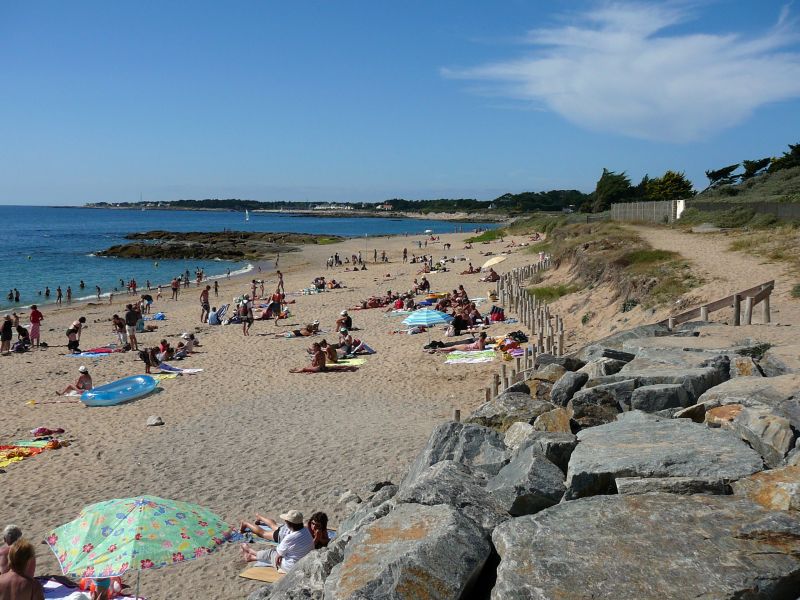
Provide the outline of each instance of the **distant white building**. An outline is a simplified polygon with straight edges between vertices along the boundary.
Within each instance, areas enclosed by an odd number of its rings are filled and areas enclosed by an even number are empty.
[[[376,206],[377,211],[378,210],[382,210],[389,211],[393,210],[393,207],[391,203],[384,203]]]

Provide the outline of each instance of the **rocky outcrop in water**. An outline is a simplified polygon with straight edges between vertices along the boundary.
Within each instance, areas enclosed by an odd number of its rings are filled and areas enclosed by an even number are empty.
[[[270,254],[298,250],[297,245],[304,244],[329,243],[341,240],[339,236],[322,236],[288,233],[250,232],[173,232],[156,230],[147,232],[128,234],[125,238],[138,241],[113,246],[105,250],[99,251],[95,255],[128,258],[169,259],[188,259],[256,260]]]

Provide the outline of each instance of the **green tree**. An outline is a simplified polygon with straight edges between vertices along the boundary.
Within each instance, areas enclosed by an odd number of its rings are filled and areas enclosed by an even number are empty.
[[[646,182],[646,199],[655,201],[684,199],[695,195],[691,181],[688,180],[683,172],[679,173],[668,169],[663,176],[651,179]]]
[[[709,171],[705,171],[705,175],[709,180],[709,188],[714,187],[731,184],[735,182],[738,177],[732,173],[740,166],[737,162],[736,164],[730,165],[717,170]]]
[[[609,209],[612,203],[623,201],[632,195],[632,188],[630,180],[624,172],[617,173],[604,168],[601,176],[596,185],[593,212],[601,212]]]
[[[742,164],[744,171],[741,176],[742,181],[748,180],[755,176],[760,174],[769,167],[772,159],[769,157],[755,160],[743,160]]]
[[[789,144],[789,152],[784,152],[782,157],[772,159],[771,163],[768,170],[770,173],[789,168],[800,166],[800,143],[795,145]]]

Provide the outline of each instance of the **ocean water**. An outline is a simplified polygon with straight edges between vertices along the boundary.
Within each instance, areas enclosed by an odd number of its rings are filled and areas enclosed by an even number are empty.
[[[120,288],[120,281],[135,278],[141,289],[148,278],[153,286],[167,284],[172,278],[188,269],[191,277],[198,266],[211,276],[224,276],[229,269],[233,273],[244,272],[253,266],[243,262],[204,260],[169,260],[127,259],[93,256],[95,252],[126,241],[124,237],[127,233],[159,229],[174,231],[218,231],[222,230],[290,232],[358,237],[408,233],[419,234],[428,229],[436,233],[451,233],[458,227],[468,230],[478,227],[491,228],[497,224],[485,223],[465,224],[431,220],[395,218],[322,217],[275,213],[251,213],[249,221],[245,221],[243,213],[234,212],[60,208],[21,206],[0,206],[0,310],[55,301],[55,287],[61,286],[66,301],[66,286],[71,286],[74,300],[94,298],[96,285],[100,285],[103,295]],[[9,301],[7,295],[14,287],[20,291],[20,303]],[[52,291],[48,301],[44,295],[46,285]],[[81,280],[85,281],[85,289],[78,288]]]

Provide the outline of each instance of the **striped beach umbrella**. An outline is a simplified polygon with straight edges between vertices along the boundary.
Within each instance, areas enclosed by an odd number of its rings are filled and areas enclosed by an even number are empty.
[[[453,319],[453,317],[443,312],[431,309],[421,309],[416,311],[415,311],[404,320],[403,323],[409,326],[420,326],[429,327],[440,324],[450,323]]]

